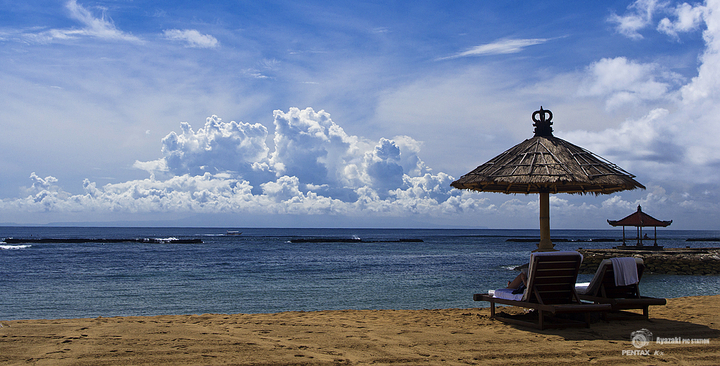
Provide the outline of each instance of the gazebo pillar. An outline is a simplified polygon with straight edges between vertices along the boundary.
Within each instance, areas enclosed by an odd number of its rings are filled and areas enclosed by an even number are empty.
[[[554,245],[551,241],[550,236],[550,224],[549,201],[549,192],[541,192],[539,195],[540,211],[539,215],[540,221],[540,243],[538,244],[538,248],[533,252],[557,251],[554,249]]]
[[[654,229],[654,246],[657,247],[657,226],[655,226]]]

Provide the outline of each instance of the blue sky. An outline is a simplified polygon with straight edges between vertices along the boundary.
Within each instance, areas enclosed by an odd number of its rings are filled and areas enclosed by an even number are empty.
[[[450,182],[532,135],[531,113],[541,106],[554,112],[555,135],[593,151],[637,176],[648,189],[605,196],[552,195],[550,225],[554,228],[609,228],[605,220],[622,218],[642,205],[645,211],[679,229],[716,229],[720,218],[719,172],[720,2],[653,1],[567,2],[416,1],[410,2],[317,1],[68,1],[0,2],[0,150],[0,223],[32,224],[69,223],[223,226],[308,226],[537,228],[538,197],[452,190]]]

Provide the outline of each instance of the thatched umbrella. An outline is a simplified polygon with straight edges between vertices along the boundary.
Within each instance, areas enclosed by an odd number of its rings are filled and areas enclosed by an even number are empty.
[[[535,128],[533,137],[511,148],[450,184],[455,188],[489,192],[497,192],[509,194],[525,194],[536,193],[540,195],[540,229],[541,237],[537,251],[553,251],[553,245],[550,239],[549,210],[549,193],[596,194],[609,194],[620,191],[646,187],[633,179],[633,175],[603,158],[585,149],[553,136],[552,131],[552,112],[541,109],[532,114]]]

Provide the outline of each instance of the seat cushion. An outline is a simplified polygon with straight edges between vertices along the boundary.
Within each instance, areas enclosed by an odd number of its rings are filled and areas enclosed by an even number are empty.
[[[513,294],[512,292],[516,290],[515,289],[503,288],[502,289],[498,289],[493,291],[493,297],[498,298],[510,300],[521,301],[524,293]]]

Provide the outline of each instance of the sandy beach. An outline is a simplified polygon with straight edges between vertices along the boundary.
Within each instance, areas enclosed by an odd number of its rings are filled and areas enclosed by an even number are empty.
[[[587,363],[602,365],[621,364],[668,364],[707,365],[720,363],[720,313],[717,306],[720,296],[668,298],[668,305],[651,307],[650,320],[597,320],[588,328],[537,330],[509,325],[489,319],[489,309],[385,310],[290,312],[271,314],[232,314],[174,315],[143,317],[120,317],[77,319],[0,321],[0,364],[64,365],[171,364],[214,365],[377,365],[394,364],[505,365],[524,364],[557,365]],[[633,347],[630,333],[644,328],[673,344],[651,343],[642,348]]]

